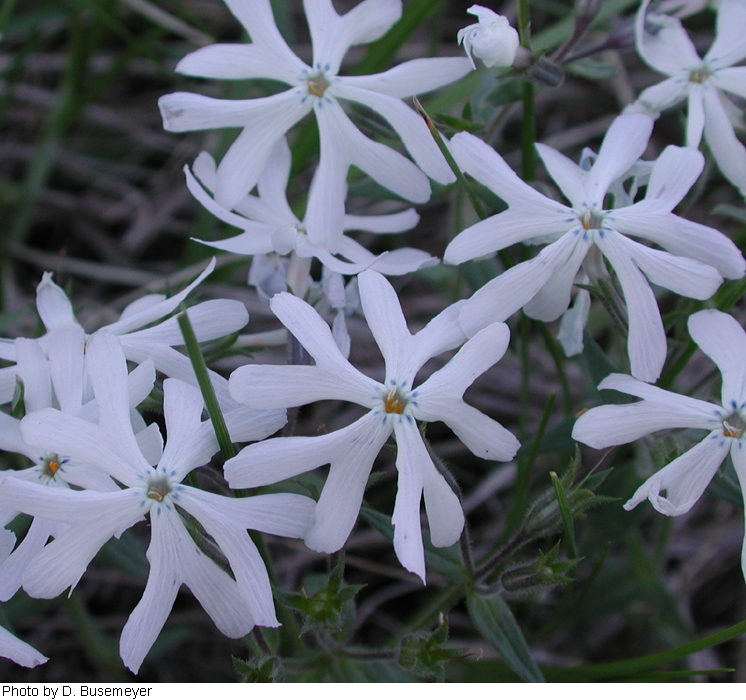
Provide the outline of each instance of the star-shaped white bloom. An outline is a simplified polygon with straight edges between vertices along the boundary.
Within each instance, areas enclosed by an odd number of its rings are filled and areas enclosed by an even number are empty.
[[[718,3],[717,36],[706,55],[701,58],[678,19],[666,15],[647,12],[649,0],[644,1],[637,14],[635,28],[637,50],[645,62],[653,69],[668,76],[666,80],[643,91],[631,110],[643,109],[656,118],[660,112],[685,100],[688,104],[686,142],[688,146],[698,147],[703,135],[713,156],[724,175],[746,196],[746,149],[735,135],[730,113],[737,122],[743,123],[742,115],[726,94],[746,99],[746,66],[733,66],[746,58],[746,4],[741,0],[722,0]]]
[[[127,364],[118,339],[106,333],[96,333],[87,344],[87,365],[101,416],[97,425],[50,408],[35,412],[22,420],[22,437],[27,444],[66,455],[99,468],[123,485],[123,489],[106,493],[48,488],[6,475],[0,486],[0,504],[28,514],[52,519],[70,526],[29,563],[23,577],[24,589],[33,597],[52,598],[77,582],[103,543],[150,515],[151,541],[147,554],[151,567],[145,591],[123,630],[119,651],[126,666],[136,672],[165,622],[182,583],[187,585],[223,633],[236,639],[248,633],[253,625],[277,626],[270,583],[264,564],[246,529],[252,529],[288,537],[303,537],[315,505],[311,499],[292,494],[276,494],[246,498],[231,498],[201,491],[181,483],[190,471],[207,463],[219,448],[210,421],[202,422],[203,401],[198,389],[176,379],[164,381],[164,413],[168,439],[156,466],[152,467],[137,443],[130,421],[127,391]],[[196,519],[226,555],[235,580],[199,550],[176,506]]]
[[[23,397],[26,416],[45,408],[59,407],[64,413],[93,422],[99,417],[95,400],[86,401],[87,379],[85,372],[85,340],[82,327],[69,325],[53,330],[49,336],[49,360],[37,340],[19,339],[15,341],[18,360],[17,375],[23,386]],[[31,467],[10,472],[14,477],[53,488],[87,488],[102,492],[118,491],[118,487],[108,474],[93,466],[28,444],[23,440],[19,419],[0,412],[0,449],[25,456],[34,463]],[[19,589],[27,563],[41,550],[50,538],[59,536],[67,526],[43,517],[34,518],[22,542],[0,565],[0,600],[9,600]],[[130,413],[139,446],[152,462],[156,464],[162,450],[162,439],[155,425],[149,430],[134,408],[150,394],[155,380],[155,371],[151,361],[146,361],[127,376]],[[19,514],[17,509],[0,507],[0,525],[6,525]]]
[[[401,98],[436,89],[465,75],[471,68],[467,58],[430,58],[411,60],[377,75],[339,76],[342,60],[349,47],[378,40],[402,15],[402,0],[365,0],[344,15],[338,15],[330,0],[303,0],[313,46],[312,66],[306,65],[290,49],[276,28],[269,0],[226,0],[226,4],[251,36],[251,45],[219,44],[202,48],[184,58],[177,66],[178,72],[199,77],[230,79],[268,78],[288,84],[290,89],[268,97],[246,100],[219,100],[188,93],[174,93],[158,100],[166,129],[177,132],[226,127],[244,128],[221,162],[217,170],[216,201],[229,209],[241,201],[257,182],[277,142],[295,124],[313,110],[320,132],[320,161],[311,186],[305,221],[313,243],[342,232],[343,198],[348,169],[353,164],[383,186],[410,201],[425,202],[431,194],[427,176],[408,159],[387,146],[370,140],[357,129],[342,109],[341,100],[358,103],[379,113],[398,133],[415,162],[427,175],[444,184],[455,179],[422,119]]]
[[[626,301],[629,331],[628,345],[632,374],[643,381],[656,381],[664,364],[667,347],[664,329],[650,282],[694,299],[709,299],[725,278],[738,279],[746,273],[746,262],[734,243],[717,230],[675,216],[672,211],[693,184],[704,165],[703,155],[694,149],[669,146],[654,163],[644,199],[622,208],[608,209],[605,199],[613,184],[637,162],[647,145],[653,122],[643,114],[618,116],[608,131],[593,166],[586,171],[552,148],[537,143],[537,149],[551,176],[570,203],[570,207],[541,194],[520,179],[494,150],[473,135],[462,133],[453,137],[450,148],[461,168],[488,187],[509,205],[507,210],[478,223],[459,234],[446,249],[444,261],[456,264],[500,250],[517,242],[551,243],[534,258],[509,269],[476,292],[465,304],[459,318],[468,336],[492,322],[504,320],[524,305],[528,316],[544,321],[554,321],[568,309],[573,283],[582,265],[592,280],[608,274],[601,258],[602,253],[616,273]],[[667,249],[663,251],[643,245],[627,236],[637,237]]]
[[[494,325],[473,336],[448,364],[414,388],[415,377],[427,360],[465,341],[457,320],[460,303],[447,308],[418,333],[410,334],[395,291],[383,276],[370,270],[359,274],[361,302],[369,326],[386,362],[385,382],[374,381],[354,368],[339,352],[328,326],[308,304],[288,293],[278,294],[271,301],[272,310],[317,363],[313,366],[245,366],[232,373],[230,387],[235,399],[250,406],[289,407],[324,399],[348,400],[370,409],[362,418],[345,428],[324,436],[275,438],[249,446],[225,464],[225,474],[233,488],[253,487],[281,481],[328,463],[331,467],[305,542],[316,551],[332,552],[342,548],[357,518],[367,480],[378,452],[393,432],[397,443],[398,490],[392,519],[395,551],[402,565],[425,580],[425,564],[420,519],[420,505],[423,493],[433,546],[442,547],[457,542],[465,522],[459,499],[433,464],[421,437],[416,421],[444,421],[474,454],[486,459],[509,461],[520,445],[508,430],[464,402],[462,396],[473,380],[500,359],[508,346],[509,330],[503,323]]]
[[[589,410],[577,419],[572,438],[598,449],[631,442],[656,431],[675,428],[709,430],[707,437],[647,480],[624,507],[629,510],[648,498],[654,508],[665,515],[674,516],[688,512],[703,493],[729,453],[742,489],[746,493],[746,333],[733,317],[715,310],[705,310],[690,316],[688,325],[691,336],[703,352],[715,362],[722,374],[722,404],[718,405],[673,393],[644,383],[626,375],[612,374],[603,381],[598,388],[619,391],[641,398],[639,402],[623,405],[605,405]],[[741,563],[746,577],[746,540]]]
[[[463,45],[467,55],[475,69],[474,56],[480,58],[487,67],[512,65],[519,46],[519,34],[510,24],[507,18],[489,9],[479,5],[473,5],[466,11],[478,17],[478,23],[470,25],[460,30],[457,35],[458,43]]]
[[[204,244],[230,252],[246,255],[260,255],[274,252],[284,255],[294,252],[301,258],[316,258],[332,271],[344,275],[354,275],[365,269],[374,269],[384,274],[399,275],[436,263],[437,259],[422,251],[406,248],[375,256],[350,237],[343,235],[333,241],[326,241],[330,246],[313,244],[308,234],[306,224],[298,219],[290,207],[285,194],[291,167],[291,153],[286,140],[283,136],[276,146],[264,171],[258,181],[258,196],[249,195],[236,204],[232,212],[218,204],[204,189],[214,192],[217,186],[217,175],[214,159],[203,151],[194,162],[194,176],[186,166],[187,187],[202,205],[222,221],[243,230],[241,234],[223,241],[198,241]],[[399,233],[413,228],[419,222],[419,216],[412,208],[398,213],[378,216],[361,216],[345,215],[344,230],[357,230],[380,234]]]

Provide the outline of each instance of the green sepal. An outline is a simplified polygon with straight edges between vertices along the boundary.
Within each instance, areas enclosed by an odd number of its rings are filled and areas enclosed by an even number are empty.
[[[240,682],[247,683],[269,683],[280,682],[284,679],[279,659],[274,656],[260,656],[255,658],[244,660],[232,657],[233,666],[240,678]]]
[[[343,632],[347,619],[354,610],[354,598],[365,585],[349,585],[344,583],[344,556],[341,556],[338,563],[327,576],[311,576],[307,578],[301,594],[277,591],[276,594],[281,603],[303,615],[304,619],[301,634],[311,630],[327,629],[337,632]]]
[[[467,653],[467,649],[445,647],[448,636],[448,621],[446,617],[432,632],[422,631],[406,637],[402,640],[400,649],[399,662],[401,666],[422,679],[442,682],[445,678],[445,665],[449,660],[462,656]]]

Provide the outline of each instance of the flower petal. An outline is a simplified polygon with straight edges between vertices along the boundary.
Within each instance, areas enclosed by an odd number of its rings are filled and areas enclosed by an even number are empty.
[[[551,274],[535,295],[524,307],[524,312],[532,318],[548,322],[555,320],[567,310],[570,304],[573,285],[578,272],[592,244],[592,239],[579,227],[573,231],[568,232],[558,241],[545,248],[542,252],[547,262],[547,267],[551,269]]]
[[[536,143],[535,147],[549,173],[573,207],[582,208],[586,195],[584,183],[587,172],[583,170],[574,162],[556,150],[543,144]]]
[[[539,255],[532,259],[518,264],[496,277],[474,293],[462,306],[460,314],[460,323],[465,334],[470,337],[480,330],[495,322],[506,320],[531,300],[551,276],[553,269],[553,260],[558,249],[554,247],[560,244],[560,253],[570,240],[564,235],[559,241],[543,249]]]
[[[103,327],[99,329],[113,335],[123,335],[144,327],[172,313],[188,295],[192,291],[214,270],[216,262],[213,258],[197,278],[180,292],[168,298],[159,297],[159,303],[149,304],[140,308],[137,313],[129,313],[123,316],[116,322]]]
[[[726,236],[715,229],[690,221],[669,213],[661,212],[657,200],[646,199],[626,208],[612,211],[606,218],[609,224],[620,233],[640,237],[660,245],[671,253],[700,261],[715,268],[727,279],[737,279],[743,277],[746,270],[746,262],[737,246]]]
[[[704,166],[704,157],[700,151],[693,148],[683,148],[671,145],[666,147],[659,157],[654,161],[645,196],[646,201],[653,201],[661,206],[664,211],[672,211],[681,201],[696,181]]]
[[[112,536],[116,537],[143,518],[148,506],[141,503],[142,494],[131,488],[115,493],[98,494],[94,492],[71,492],[76,498],[67,500],[64,513],[52,500],[51,507],[43,516],[53,518],[65,516],[70,521],[69,508],[78,505],[78,521],[42,550],[29,564],[23,576],[24,589],[34,598],[54,598],[67,588],[75,586],[98,551]],[[46,487],[28,484],[26,488],[34,486],[45,491],[52,491]],[[55,489],[57,498],[67,490]]]
[[[316,401],[333,399],[349,401],[372,408],[382,389],[379,384],[354,370],[354,375],[327,370],[318,366],[297,366],[246,365],[235,370],[230,379],[230,389],[233,396],[239,403],[254,408],[286,408],[305,405]]]
[[[207,498],[203,498],[203,494],[200,490],[189,487],[183,487],[180,505],[200,522],[205,529],[215,540],[228,559],[242,598],[248,606],[249,612],[255,623],[260,626],[275,627],[279,626],[275,613],[270,580],[264,563],[256,547],[243,526],[232,521],[229,511]]]
[[[746,394],[746,334],[740,324],[730,315],[714,310],[704,310],[689,316],[688,327],[692,338],[702,351],[715,362],[722,375],[722,405],[727,410],[742,407]]]
[[[192,76],[206,78],[242,80],[259,78],[276,80],[293,85],[307,67],[289,48],[284,42],[278,42],[278,50],[265,44],[217,44],[203,47],[189,54],[179,61],[175,69],[179,73]]]
[[[717,16],[716,37],[705,57],[705,61],[710,65],[716,68],[728,66],[738,63],[746,57],[746,37],[743,30],[746,25],[746,6],[739,0],[719,0],[717,7],[718,11]]]
[[[304,8],[312,39],[314,69],[337,75],[343,58],[350,46],[374,41],[382,36],[400,19],[402,12],[402,0],[364,0],[342,16],[338,15],[333,6],[331,0],[304,0]]]
[[[404,98],[434,90],[459,79],[472,70],[469,59],[460,57],[446,57],[442,58],[425,58],[406,61],[382,73],[358,76],[346,76],[339,81],[347,87],[360,88],[397,98]]]
[[[253,44],[261,45],[262,49],[284,63],[292,63],[297,61],[301,68],[306,66],[291,51],[280,33],[275,22],[270,0],[225,0],[225,4],[242,25],[252,39]]]
[[[335,453],[329,460],[331,466],[305,540],[306,544],[312,549],[323,552],[335,552],[343,547],[354,525],[361,507],[364,492],[374,461],[392,431],[388,422],[375,412],[371,412],[345,429],[344,442],[340,442],[343,454]],[[343,431],[337,431],[334,435],[338,435]]]
[[[416,164],[430,177],[441,184],[455,183],[456,178],[437,145],[422,117],[400,99],[369,90],[349,86],[341,82],[334,89],[334,94],[338,97],[362,104],[379,113],[399,135]]]
[[[689,89],[688,100],[687,120],[686,133],[686,145],[697,149],[701,141],[705,123],[705,118],[703,100],[704,85],[694,85]]]
[[[623,507],[629,511],[647,498],[654,508],[665,515],[675,516],[687,513],[704,492],[730,450],[732,440],[724,438],[716,433],[711,433],[707,438],[656,473],[640,486],[633,496]],[[661,491],[666,491],[666,496],[661,495]]]
[[[636,15],[635,22],[635,41],[638,52],[644,61],[651,67],[657,71],[668,75],[673,75],[685,69],[698,67],[702,62],[687,33],[678,19],[663,14],[647,13],[650,0],[644,0]]]
[[[567,207],[546,197],[520,179],[500,155],[492,148],[477,137],[461,131],[450,140],[449,148],[461,169],[486,186],[511,206],[520,206],[522,210],[533,213],[537,211],[556,214],[563,219],[572,215],[572,211]]]
[[[704,134],[711,151],[722,173],[733,185],[737,187],[742,196],[746,196],[746,149],[736,136],[721,100],[720,94],[713,88],[704,90],[704,103],[705,119]]]
[[[24,402],[28,413],[52,406],[52,388],[50,371],[46,356],[40,345],[35,339],[17,338],[15,342],[18,359],[16,372],[24,386]]]
[[[655,119],[659,117],[661,112],[677,104],[686,98],[690,85],[688,76],[679,76],[667,79],[642,91],[638,97],[636,102],[626,108],[625,113],[633,113],[637,111],[642,111]]]
[[[312,105],[303,88],[295,88],[279,94],[247,101],[240,118],[232,120],[240,122],[235,125],[244,127],[242,132],[230,147],[218,166],[216,188],[214,194],[216,201],[230,210],[243,199],[257,183],[279,139],[293,126],[312,110]],[[207,125],[199,128],[216,128],[217,125]],[[180,131],[195,130],[180,128]],[[173,119],[167,124],[172,125]]]
[[[0,626],[0,657],[7,658],[17,664],[26,667],[33,668],[45,662],[49,659],[38,652],[38,651],[26,643],[18,639],[4,628]]]
[[[85,335],[83,329],[76,325],[69,325],[60,328],[50,334],[49,361],[49,369],[56,398],[62,411],[74,415],[78,415],[82,407],[84,384],[84,361]],[[52,406],[50,401],[46,406]]]
[[[424,484],[424,473],[432,461],[413,422],[401,420],[395,423],[395,430],[397,445],[396,467],[399,475],[396,499],[392,519],[394,530],[394,547],[397,557],[404,568],[417,575],[426,583],[426,571],[421,526],[420,506]]]
[[[64,291],[57,285],[53,281],[51,272],[45,272],[36,290],[36,302],[37,310],[47,331],[53,330],[62,326],[77,323],[70,301]]]
[[[620,237],[619,241],[627,250],[628,255],[652,283],[663,287],[683,296],[701,300],[708,299],[715,293],[724,280],[715,268],[692,259],[649,248],[628,238]]]
[[[629,331],[628,338],[628,351],[633,375],[637,378],[651,383],[656,381],[659,376],[666,358],[667,345],[665,333],[655,297],[647,281],[630,257],[621,235],[611,230],[606,230],[604,237],[598,240],[599,247],[611,263],[621,284],[627,306]]]
[[[409,160],[388,146],[373,141],[362,134],[346,115],[336,100],[318,101],[315,111],[320,123],[325,118],[331,134],[336,129],[338,138],[343,142],[349,162],[359,168],[382,186],[407,200],[418,203],[425,203],[430,197],[431,191],[427,176]]]
[[[561,235],[578,224],[578,220],[571,212],[537,211],[528,212],[516,206],[487,218],[463,230],[450,242],[445,251],[444,260],[449,264],[459,264],[503,249],[518,242],[524,242],[531,238],[556,234]]]
[[[587,208],[602,209],[604,196],[613,182],[624,175],[643,154],[647,146],[654,123],[649,116],[642,114],[623,114],[615,119],[604,137],[598,156],[587,176],[586,184]]]
[[[746,66],[738,66],[720,69],[711,75],[708,81],[710,85],[718,89],[731,93],[740,97],[746,98]]]

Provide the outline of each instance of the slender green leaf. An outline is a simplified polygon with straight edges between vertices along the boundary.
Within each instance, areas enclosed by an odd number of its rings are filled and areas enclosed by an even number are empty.
[[[488,642],[500,653],[507,664],[524,680],[530,682],[544,682],[543,676],[531,655],[530,651],[521,631],[509,607],[500,596],[485,598],[471,593],[467,598],[467,607],[471,618],[475,626]]]

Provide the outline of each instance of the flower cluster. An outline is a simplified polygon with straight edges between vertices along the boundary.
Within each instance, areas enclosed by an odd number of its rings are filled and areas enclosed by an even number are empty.
[[[704,440],[643,483],[626,507],[648,500],[663,514],[678,515],[691,509],[728,453],[746,489],[746,334],[734,318],[710,308],[689,317],[690,336],[723,372],[722,406],[656,388],[669,347],[655,288],[704,303],[727,281],[746,276],[746,262],[737,245],[722,232],[674,213],[704,169],[703,136],[724,175],[746,196],[746,151],[732,129],[730,96],[746,97],[746,44],[746,5],[738,0],[719,0],[716,41],[701,59],[678,19],[642,4],[635,20],[636,43],[643,61],[669,78],[641,93],[637,101],[611,123],[596,154],[586,150],[579,164],[545,144],[535,149],[562,197],[551,198],[520,178],[489,144],[466,130],[443,140],[404,100],[467,76],[478,57],[488,66],[513,67],[520,40],[506,18],[476,4],[468,10],[480,20],[457,33],[467,57],[416,58],[374,75],[346,75],[342,64],[349,48],[379,40],[402,17],[402,0],[365,0],[341,16],[329,0],[303,0],[314,54],[309,64],[294,54],[276,27],[269,0],[225,0],[252,43],[208,45],[184,57],[175,69],[186,76],[235,80],[266,79],[289,86],[275,95],[227,101],[181,91],[159,99],[165,129],[178,132],[238,126],[242,131],[219,163],[204,151],[185,172],[188,191],[210,214],[241,232],[225,240],[198,241],[219,250],[253,257],[248,280],[287,331],[290,347],[308,359],[281,366],[247,362],[226,378],[212,371],[201,384],[190,358],[176,348],[186,343],[175,313],[215,266],[215,261],[175,296],[147,295],[127,306],[118,320],[88,335],[78,322],[66,293],[46,273],[37,289],[37,310],[46,331],[40,337],[0,340],[0,406],[0,449],[31,460],[25,468],[0,472],[0,600],[7,601],[22,587],[32,597],[51,598],[75,587],[102,546],[144,520],[150,521],[149,573],[143,594],[122,631],[119,651],[126,666],[137,673],[164,624],[184,583],[225,636],[240,639],[255,626],[278,627],[269,575],[250,531],[303,540],[312,551],[331,553],[343,549],[356,523],[375,461],[387,441],[395,442],[397,491],[390,508],[394,552],[403,567],[427,583],[425,547],[448,547],[462,540],[466,519],[456,483],[424,439],[427,423],[443,422],[472,453],[483,460],[510,462],[521,446],[511,431],[463,399],[468,388],[507,352],[511,337],[506,321],[520,310],[535,320],[560,323],[560,340],[568,356],[582,352],[592,293],[600,297],[626,339],[631,376],[613,373],[598,386],[641,398],[636,404],[597,406],[577,419],[572,437],[595,448],[621,444],[665,428],[692,428],[710,431]],[[431,183],[478,182],[507,206],[458,232],[443,251],[444,262],[453,267],[521,244],[544,247],[498,274],[469,297],[450,304],[416,332],[411,332],[395,289],[387,279],[439,264],[432,254],[406,246],[373,253],[352,233],[399,234],[418,226],[418,212],[390,200],[374,213],[358,211],[348,197],[352,165],[401,200],[422,204],[431,197]],[[294,211],[288,193],[292,156],[286,133],[312,112],[319,130],[319,152],[302,217]],[[286,424],[286,410],[329,399],[362,406],[362,416],[326,434],[273,436]],[[238,333],[249,320],[244,303],[220,298],[184,310],[199,343]],[[385,362],[382,376],[368,376],[352,364],[346,316],[360,309]],[[658,113],[686,99],[688,106],[685,146],[669,145],[645,161]],[[220,449],[218,413],[241,451],[226,459],[222,475],[230,488],[201,488],[195,471],[209,465]],[[410,157],[362,133],[346,110],[351,102],[373,111],[388,123]],[[330,466],[318,501],[283,490],[283,482],[326,465]],[[0,628],[0,654],[30,667],[45,658]],[[161,399],[166,433],[143,417],[144,401]],[[21,513],[32,522],[20,543],[6,528]],[[425,364],[447,353],[452,355],[425,378]],[[268,487],[272,492],[237,496],[240,490]]]

